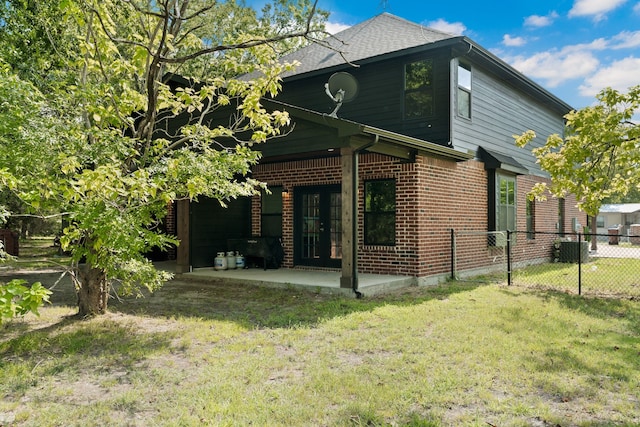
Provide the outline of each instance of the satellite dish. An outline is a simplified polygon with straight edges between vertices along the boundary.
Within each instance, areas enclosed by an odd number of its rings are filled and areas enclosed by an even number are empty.
[[[333,117],[337,117],[337,112],[344,102],[349,102],[357,96],[358,90],[358,84],[356,79],[350,74],[346,72],[337,72],[330,77],[328,83],[325,84],[325,91],[330,98],[336,103],[336,107],[329,116]]]

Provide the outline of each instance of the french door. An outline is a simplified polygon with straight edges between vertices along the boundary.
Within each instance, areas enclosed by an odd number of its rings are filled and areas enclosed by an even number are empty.
[[[341,266],[342,250],[341,189],[340,185],[331,185],[329,186],[297,187],[294,193],[294,261],[296,265],[303,265],[338,268]]]

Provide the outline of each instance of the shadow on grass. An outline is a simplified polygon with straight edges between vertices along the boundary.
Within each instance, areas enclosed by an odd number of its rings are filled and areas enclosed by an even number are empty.
[[[120,320],[106,317],[92,319],[88,321],[66,318],[55,324],[42,328],[29,331],[13,331],[14,338],[0,342],[0,370],[9,369],[7,377],[15,379],[11,384],[5,384],[0,387],[4,393],[20,392],[34,385],[40,377],[46,377],[63,373],[70,375],[87,371],[98,373],[102,372],[107,373],[112,370],[134,370],[138,364],[153,354],[167,352],[178,332],[165,331],[147,332],[132,322],[128,323]],[[18,371],[24,371],[19,375],[14,375]],[[98,365],[95,360],[101,360]]]
[[[223,279],[207,282],[185,279],[179,277],[164,284],[162,288],[151,294],[145,291],[143,298],[126,298],[110,297],[108,310],[112,312],[166,318],[176,317],[209,319],[235,322],[246,328],[271,328],[313,326],[324,320],[357,312],[369,311],[384,305],[411,306],[435,299],[445,299],[454,294],[472,290],[489,282],[448,282],[439,286],[411,287],[383,294],[357,299],[350,295],[333,295],[293,287],[283,289],[266,287],[250,284],[240,285],[230,284]],[[77,302],[74,287],[67,275],[53,287],[50,299],[52,306],[76,306]],[[30,283],[39,281],[48,289],[60,279],[61,272],[45,270],[41,271],[26,271],[2,273],[0,280],[6,280],[10,276],[24,279]]]
[[[241,285],[230,284],[223,279],[209,282],[193,281],[179,277],[164,284],[162,288],[151,294],[146,291],[143,298],[119,298],[114,295],[109,300],[109,311],[137,315],[168,318],[175,317],[211,319],[236,322],[247,328],[268,328],[312,326],[324,320],[356,312],[369,311],[388,304],[403,306],[415,305],[433,299],[445,299],[452,294],[472,290],[486,283],[450,282],[439,286],[411,287],[385,294],[357,299],[350,295],[334,295],[291,287],[282,289],[249,284]],[[39,281],[48,289],[60,279],[62,273],[50,270],[6,272],[0,275],[0,279],[21,278],[30,283]],[[76,306],[77,302],[74,287],[67,275],[53,287],[50,301],[53,306]]]
[[[165,317],[190,317],[237,322],[246,328],[273,328],[313,326],[324,320],[357,312],[370,311],[378,307],[388,305],[407,306],[420,304],[425,301],[448,298],[452,294],[468,291],[477,288],[480,284],[452,283],[430,287],[413,287],[381,295],[356,299],[351,296],[332,295],[293,288],[278,289],[249,285],[231,285],[223,281],[204,283],[175,280],[165,284],[160,290],[143,298],[111,301],[110,310],[130,314]]]
[[[629,372],[636,372],[639,354],[637,344],[640,337],[640,305],[637,300],[587,297],[550,290],[536,290],[531,292],[547,304],[555,302],[562,310],[578,313],[590,318],[603,320],[609,327],[602,331],[587,330],[579,324],[573,324],[575,330],[571,330],[572,324],[567,324],[568,328],[558,339],[566,338],[571,345],[550,346],[537,357],[539,371],[552,372],[574,371],[589,372],[595,380],[607,376],[630,382]],[[596,365],[586,362],[582,351],[603,353],[601,359],[608,362]],[[524,295],[513,288],[503,288],[501,292],[516,297]]]

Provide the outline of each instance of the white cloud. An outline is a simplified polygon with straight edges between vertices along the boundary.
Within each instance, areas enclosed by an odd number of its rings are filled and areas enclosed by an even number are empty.
[[[335,34],[344,30],[350,27],[350,25],[345,24],[337,22],[325,22],[325,30],[331,34]]]
[[[634,48],[640,46],[640,31],[631,32],[629,31],[623,31],[617,35],[612,38],[611,49],[617,49]]]
[[[615,61],[608,66],[600,69],[594,74],[585,80],[585,83],[579,87],[580,94],[586,96],[594,96],[604,88],[609,87],[626,92],[629,87],[640,84],[637,70],[640,69],[640,58],[632,57],[628,57],[621,60]]]
[[[518,56],[511,58],[505,58],[515,69],[532,78],[544,80],[549,87],[555,87],[568,80],[585,77],[594,72],[600,64],[598,60],[590,51],[574,51],[571,49],[564,49],[560,51],[553,51],[538,53],[529,57]]]
[[[640,2],[639,2],[633,7],[633,11],[638,14],[640,14]]]
[[[426,26],[449,34],[458,35],[462,35],[467,29],[465,25],[460,22],[451,23],[442,19],[438,19],[438,20],[427,23]]]
[[[592,16],[594,20],[599,21],[605,18],[606,13],[610,12],[626,2],[628,0],[575,0],[573,7],[569,12],[569,17]]]
[[[524,25],[530,27],[544,27],[552,25],[554,20],[559,16],[555,11],[546,16],[532,15],[526,18],[525,17]]]
[[[505,34],[503,37],[502,44],[506,46],[512,47],[516,47],[523,46],[526,44],[526,40],[524,38],[520,37],[513,37],[509,34]]]
[[[600,69],[601,65],[596,53],[605,51],[636,48],[640,46],[640,31],[624,31],[610,38],[599,38],[587,43],[566,46],[561,49],[553,49],[549,51],[536,53],[529,56],[519,55],[511,57],[503,54],[503,58],[515,68],[530,77],[542,80],[550,87],[555,87],[569,80],[579,78],[588,78],[581,92],[590,94],[595,93],[592,87],[597,87],[601,84],[600,80],[611,77],[611,81],[624,80],[624,81],[635,80],[635,83],[631,82],[628,86],[640,83],[637,70],[640,69],[640,64],[628,59],[623,62],[615,62],[615,66]],[[505,41],[512,40],[507,34],[503,40],[503,44],[508,45]],[[635,64],[636,68],[629,67],[628,64]],[[619,76],[617,70],[623,70]],[[612,84],[605,84],[601,87],[608,86]],[[606,75],[611,72],[611,76]],[[594,79],[592,83],[590,79]]]
[[[606,39],[602,38],[598,38],[589,43],[585,43],[565,46],[562,50],[562,52],[570,52],[593,51],[601,51],[610,48],[610,42]]]

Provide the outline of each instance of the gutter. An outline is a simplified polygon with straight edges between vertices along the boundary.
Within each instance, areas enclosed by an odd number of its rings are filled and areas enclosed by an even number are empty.
[[[410,148],[414,150],[434,156],[445,158],[457,161],[464,161],[474,158],[473,154],[464,152],[438,144],[389,131],[373,127],[366,125],[362,125],[361,132],[372,135],[376,137],[376,144],[380,137],[392,144]],[[368,148],[375,144],[371,144],[366,146]]]
[[[372,141],[354,149],[352,158],[353,178],[351,183],[352,205],[352,242],[353,246],[351,263],[352,267],[352,289],[358,299],[362,298],[363,294],[358,289],[358,232],[358,195],[359,173],[359,161],[358,163],[359,154],[369,148],[375,145],[379,142],[380,136],[375,134]]]

